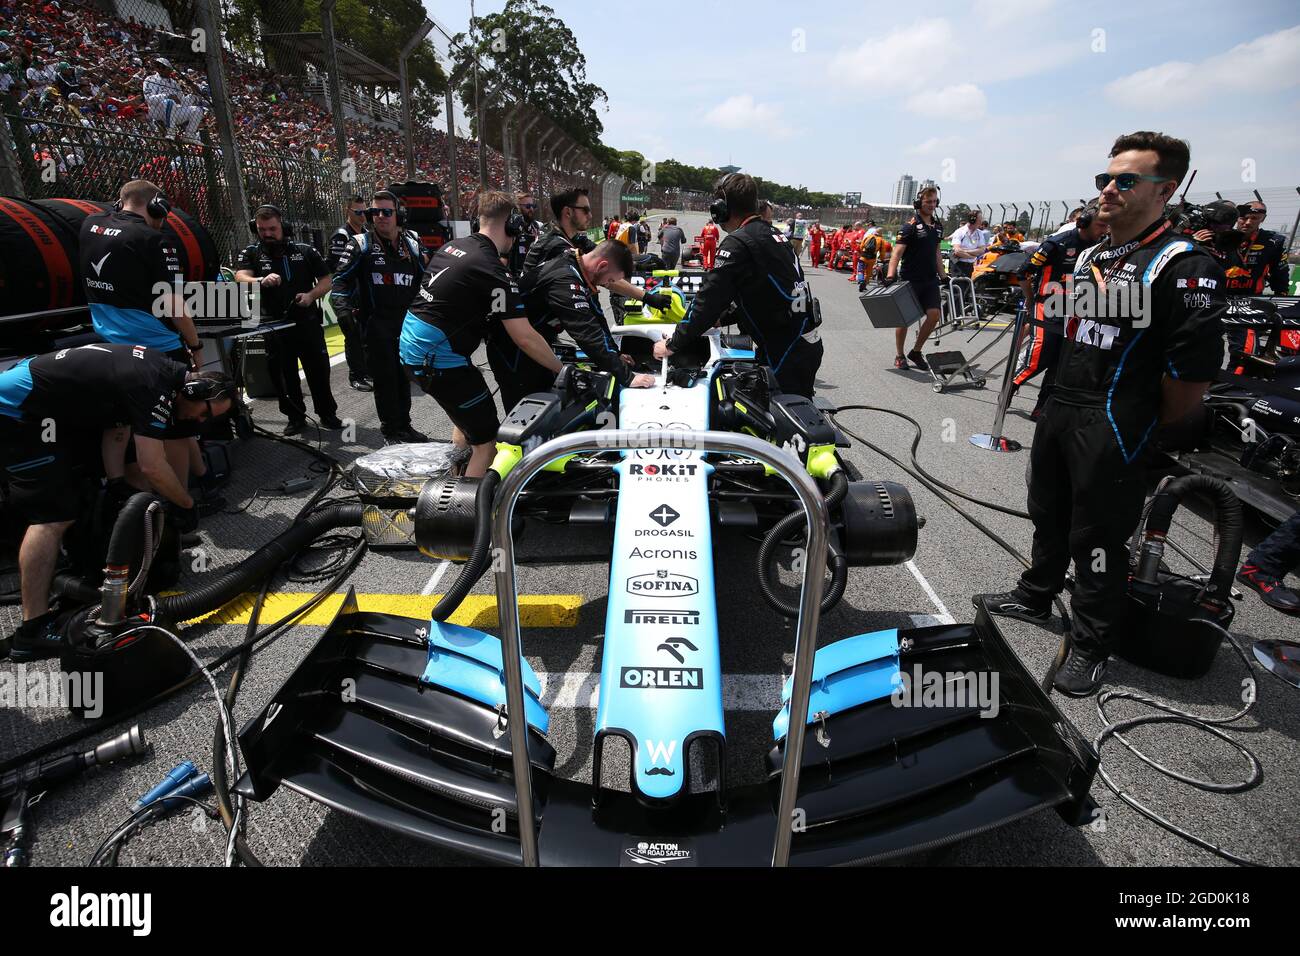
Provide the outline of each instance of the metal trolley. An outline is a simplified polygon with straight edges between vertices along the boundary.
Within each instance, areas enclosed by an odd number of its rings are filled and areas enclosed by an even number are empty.
[[[613,430],[577,433],[552,439],[526,454],[503,481],[496,500],[492,530],[505,683],[507,717],[525,713],[521,631],[515,569],[515,553],[511,524],[516,503],[528,481],[553,461],[564,456],[613,449],[633,450],[657,447],[658,435],[641,431]],[[829,518],[825,501],[814,480],[789,453],[753,436],[715,431],[681,431],[673,433],[674,445],[685,445],[702,451],[738,453],[769,466],[786,480],[797,493],[808,519],[808,554],[801,587],[789,713],[799,716],[808,712],[820,610],[820,585],[825,573]],[[526,720],[508,719],[512,765],[516,789],[521,857],[524,866],[538,866],[539,858]],[[789,862],[797,795],[805,741],[805,720],[791,720],[786,742],[785,771],[782,775],[772,866],[786,866]]]

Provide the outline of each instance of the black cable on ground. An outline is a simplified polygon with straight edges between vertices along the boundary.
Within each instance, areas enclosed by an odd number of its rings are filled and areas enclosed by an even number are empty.
[[[1254,698],[1241,710],[1228,717],[1212,718],[1181,710],[1166,702],[1129,691],[1108,690],[1098,695],[1096,705],[1103,728],[1094,741],[1094,748],[1100,756],[1104,744],[1113,736],[1141,761],[1164,775],[1206,792],[1237,793],[1253,788],[1262,780],[1262,767],[1256,755],[1219,729],[1240,720],[1254,707]],[[1029,520],[1029,514],[978,500],[946,485],[925,471],[915,457],[922,431],[919,422],[904,413],[873,406],[844,406],[829,413],[832,422],[850,437],[868,447],[916,478],[965,519],[1027,567],[1029,562],[1015,548],[937,489],[944,488],[964,499],[998,511]],[[1184,775],[1170,769],[1138,750],[1122,734],[1138,727],[1160,723],[1178,723],[1204,731],[1234,746],[1247,762],[1251,774],[1245,781],[1221,784]],[[843,412],[855,410],[879,411],[908,421],[916,431],[911,447],[912,469],[878,446],[844,427],[835,416]],[[1256,866],[1261,864],[1239,856],[1178,826],[1126,793],[1110,778],[1103,763],[1099,763],[1098,773],[1104,785],[1132,809],[1161,827],[1193,844],[1237,865]],[[1112,723],[1103,709],[1110,701],[1129,700],[1155,708],[1163,713],[1142,715]],[[1249,659],[1228,631],[1211,621],[1204,622],[1220,631],[1243,662],[1253,686],[1257,686]],[[1070,621],[1062,600],[1059,596],[1054,601],[1062,616],[1067,637],[1070,632]],[[1062,663],[1067,643],[1063,641],[1053,671]]]

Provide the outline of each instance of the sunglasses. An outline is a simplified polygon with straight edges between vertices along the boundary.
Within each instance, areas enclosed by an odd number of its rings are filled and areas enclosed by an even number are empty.
[[[590,214],[593,208],[589,205],[582,206],[574,205],[567,207],[573,209],[580,211]]]
[[[536,203],[529,203],[527,204],[522,204],[521,208],[526,209],[533,209],[537,208]]]
[[[1257,216],[1266,216],[1266,210],[1254,208],[1248,205],[1240,205],[1236,207],[1238,215],[1242,217]]]
[[[1105,189],[1113,180],[1118,191],[1122,192],[1131,190],[1139,181],[1145,181],[1162,183],[1170,180],[1166,176],[1139,174],[1128,172],[1113,175],[1106,173],[1100,173],[1095,176],[1094,182],[1096,187],[1099,191]]]
[[[392,208],[378,208],[373,207],[365,209],[365,215],[367,219],[372,219],[378,216],[385,218],[395,216],[396,210]]]

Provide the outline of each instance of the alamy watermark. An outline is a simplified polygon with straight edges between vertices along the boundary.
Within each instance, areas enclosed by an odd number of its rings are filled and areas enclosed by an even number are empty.
[[[961,708],[972,707],[978,709],[981,718],[995,718],[1000,711],[999,676],[997,671],[944,672],[924,670],[920,664],[915,664],[910,674],[901,670],[895,678],[891,701],[894,707],[937,708]]]
[[[38,667],[28,668],[26,664],[20,662],[12,670],[0,671],[0,708],[54,708],[81,711],[89,719],[97,718],[103,714],[103,672],[75,672],[51,671]]]

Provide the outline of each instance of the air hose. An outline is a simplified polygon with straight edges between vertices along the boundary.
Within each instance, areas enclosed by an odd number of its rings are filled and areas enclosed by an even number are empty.
[[[780,614],[788,618],[798,618],[799,605],[790,603],[777,594],[769,575],[769,566],[773,564],[776,552],[783,542],[807,524],[807,513],[801,508],[779,520],[765,536],[759,548],[756,564],[760,592],[767,603]],[[833,532],[828,541],[829,565],[832,576],[821,601],[821,610],[824,614],[838,604],[846,588],[848,573],[848,563]],[[847,476],[840,469],[832,475],[825,501],[828,511],[839,506],[847,493],[849,484]]]
[[[1225,606],[1230,599],[1232,583],[1239,561],[1244,530],[1244,521],[1240,503],[1228,484],[1206,475],[1190,474],[1162,483],[1148,506],[1134,580],[1150,585],[1155,585],[1166,538],[1175,512],[1183,499],[1190,493],[1200,492],[1213,500],[1215,515],[1215,525],[1218,540],[1214,562],[1205,590],[1205,596]]]
[[[431,612],[431,619],[444,622],[455,611],[490,566],[490,553],[492,516],[495,493],[501,479],[495,470],[490,469],[477,486],[475,501],[475,525],[473,543],[469,558],[462,566],[458,577]]]
[[[337,504],[308,515],[216,581],[182,594],[163,598],[158,601],[158,614],[165,619],[180,622],[192,619],[222,606],[255,583],[267,577],[285,560],[326,532],[343,527],[360,526],[364,506],[360,504]]]

